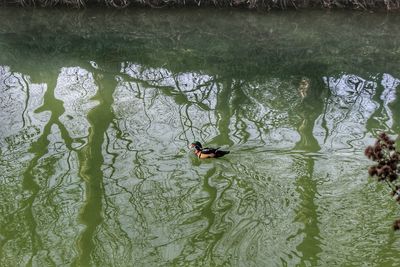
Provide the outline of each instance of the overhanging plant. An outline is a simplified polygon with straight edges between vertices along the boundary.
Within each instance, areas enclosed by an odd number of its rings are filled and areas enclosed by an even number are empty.
[[[381,133],[377,138],[376,143],[372,146],[368,146],[365,150],[365,155],[370,159],[377,163],[368,168],[368,172],[370,176],[375,177],[380,181],[387,183],[391,189],[391,193],[395,200],[400,204],[400,186],[397,182],[400,172],[400,153],[396,149],[395,144],[395,140],[391,139],[386,133]],[[394,230],[400,230],[400,218],[394,222],[393,227]]]

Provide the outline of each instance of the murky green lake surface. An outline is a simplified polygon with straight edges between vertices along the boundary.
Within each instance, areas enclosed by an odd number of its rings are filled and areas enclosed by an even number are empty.
[[[378,14],[312,11],[267,13],[219,10],[42,10],[0,9],[0,266],[400,266],[400,235],[391,231],[391,224],[399,215],[399,206],[389,197],[387,188],[367,176],[368,162],[362,151],[381,130],[393,135],[400,132],[400,104],[398,98],[400,78],[400,16],[396,14]],[[195,139],[209,146],[221,146],[232,153],[218,160],[198,160],[186,146]]]

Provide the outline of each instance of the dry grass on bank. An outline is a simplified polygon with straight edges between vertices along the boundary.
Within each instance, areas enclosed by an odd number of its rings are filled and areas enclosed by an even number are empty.
[[[229,7],[237,7],[249,9],[267,10],[276,9],[296,9],[313,7],[320,8],[340,8],[364,10],[373,10],[377,9],[396,10],[400,10],[400,0],[3,0],[2,5],[35,6],[46,7],[63,6],[67,6],[76,8],[80,8],[90,6],[104,6],[116,8],[124,8],[130,6],[138,6],[158,8],[167,7],[200,6]]]

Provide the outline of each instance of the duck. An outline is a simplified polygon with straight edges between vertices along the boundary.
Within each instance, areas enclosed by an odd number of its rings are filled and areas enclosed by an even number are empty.
[[[200,142],[196,141],[197,142],[191,143],[190,148],[194,148],[195,149],[194,152],[197,156],[199,159],[214,158],[218,158],[230,153],[230,151],[222,150],[218,149],[221,147],[215,148],[203,148]]]

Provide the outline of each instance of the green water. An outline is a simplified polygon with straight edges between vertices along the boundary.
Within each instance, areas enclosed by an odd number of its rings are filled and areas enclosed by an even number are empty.
[[[367,176],[368,161],[363,154],[364,147],[372,143],[377,133],[384,130],[393,135],[400,133],[400,104],[397,96],[400,79],[400,17],[396,14],[380,14],[312,11],[268,13],[220,10],[84,10],[0,9],[0,266],[400,266],[400,235],[391,231],[391,224],[400,215],[398,205],[391,200],[387,188]],[[195,139],[209,146],[222,146],[232,153],[218,160],[198,160],[186,146]]]

